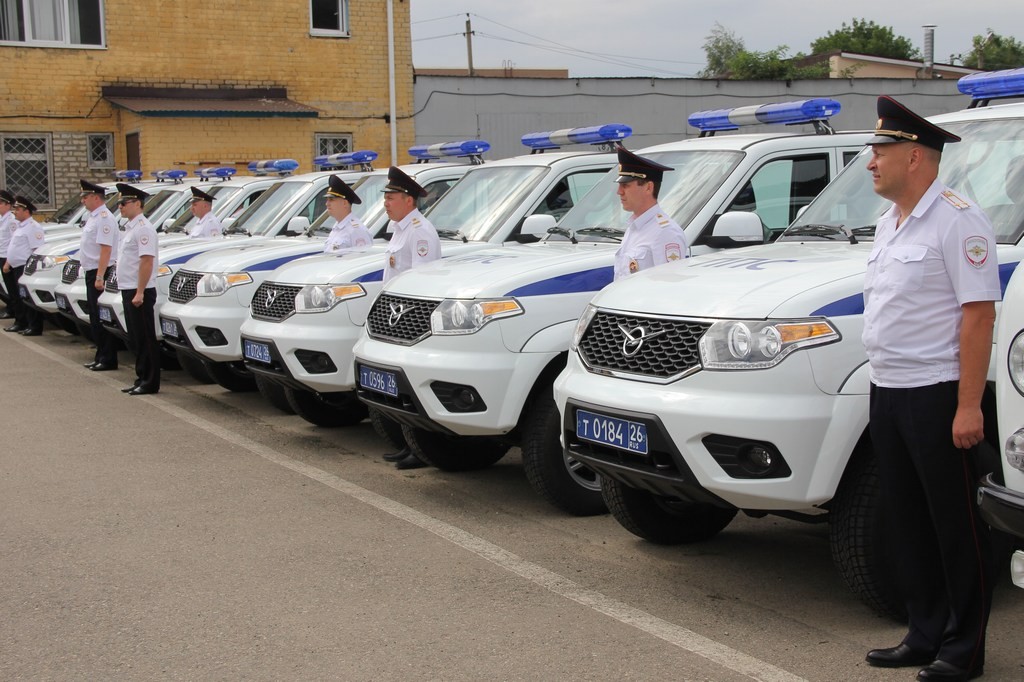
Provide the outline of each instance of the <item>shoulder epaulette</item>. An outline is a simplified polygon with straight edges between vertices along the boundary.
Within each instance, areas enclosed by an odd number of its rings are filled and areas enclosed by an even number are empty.
[[[947,190],[941,193],[941,195],[946,201],[959,210],[965,209],[971,206],[969,202],[956,194],[951,190]]]

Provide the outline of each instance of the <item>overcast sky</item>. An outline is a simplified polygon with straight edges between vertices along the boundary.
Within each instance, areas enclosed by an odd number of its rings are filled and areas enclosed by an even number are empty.
[[[935,24],[935,62],[947,63],[951,55],[969,52],[973,35],[984,35],[989,30],[1024,41],[1024,4],[1006,0],[932,0],[927,3],[874,0],[846,3],[782,0],[759,2],[732,0],[697,2],[682,0],[636,0],[620,3],[583,0],[411,0],[413,61],[416,68],[466,68],[467,50],[464,35],[467,11],[472,21],[474,66],[478,68],[567,68],[572,76],[637,76],[692,77],[705,66],[703,43],[716,22],[735,33],[748,50],[763,52],[786,44],[790,55],[809,51],[810,42],[857,18],[873,21],[909,39],[923,51],[924,24]]]

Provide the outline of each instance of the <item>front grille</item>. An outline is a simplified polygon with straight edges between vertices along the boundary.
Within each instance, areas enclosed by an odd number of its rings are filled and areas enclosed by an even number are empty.
[[[30,255],[24,267],[23,272],[24,275],[31,275],[35,273],[37,269],[38,264],[42,257],[32,254],[34,255]]]
[[[414,344],[430,335],[430,317],[441,301],[401,297],[381,293],[374,303],[368,315],[367,322],[368,334],[373,338],[408,345]]]
[[[118,281],[116,268],[110,268],[107,276],[105,280],[105,291],[114,293],[118,292]]]
[[[690,320],[639,317],[599,311],[590,323],[579,345],[580,355],[589,367],[602,371],[623,372],[663,380],[678,376],[700,366],[698,342],[712,324]]]
[[[264,282],[259,286],[252,299],[250,308],[252,317],[256,319],[271,321],[281,321],[291,316],[295,310],[295,297],[302,287],[298,286],[286,285],[270,282]]]
[[[203,274],[179,270],[172,278],[169,289],[169,300],[178,303],[186,303],[192,300],[196,297],[197,285]]]
[[[71,284],[79,277],[81,264],[76,260],[69,260],[63,267],[61,279],[62,283],[67,284]]]

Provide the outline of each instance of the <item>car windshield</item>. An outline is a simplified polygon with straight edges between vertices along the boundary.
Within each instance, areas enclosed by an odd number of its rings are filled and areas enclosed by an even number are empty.
[[[49,220],[48,222],[59,224],[68,224],[73,222],[86,210],[81,203],[81,197],[76,195],[63,204]]]
[[[372,224],[369,218],[374,210],[378,219],[383,209],[383,195],[382,190],[387,181],[386,175],[366,175],[350,185],[358,197],[362,200],[361,204],[353,206],[353,211],[369,229]],[[327,211],[323,211],[310,227],[309,234],[321,236],[328,235],[335,223]],[[368,211],[368,206],[374,208]]]
[[[549,169],[544,166],[517,166],[495,167],[482,166],[468,172],[431,207],[427,216],[438,231],[459,232],[469,240],[488,241],[523,201]]]
[[[309,183],[302,181],[284,181],[271,186],[229,227],[227,233],[242,233],[252,235],[261,235],[266,234],[281,222],[278,219],[282,211],[309,187]]]
[[[218,218],[222,218],[223,207],[226,207],[230,198],[235,194],[243,189],[242,187],[219,184],[210,187],[204,191],[215,199],[211,209]],[[190,210],[180,215],[165,231],[169,233],[180,232],[185,232],[191,228],[197,220]]]
[[[161,190],[151,195],[144,205],[143,212],[147,219],[152,219],[153,215],[159,211],[166,203],[178,194],[178,191],[166,190]]]
[[[659,205],[680,225],[686,227],[743,158],[743,152],[726,150],[703,150],[699,151],[669,151],[644,154],[645,157],[675,169],[664,174],[659,196]],[[616,167],[603,177],[559,222],[558,228],[566,234],[575,235],[579,240],[598,241],[616,240],[626,228],[629,214],[623,210],[616,189],[615,180],[619,173]],[[553,234],[551,238],[560,240],[566,237]]]
[[[998,243],[1016,243],[1024,230],[1024,141],[1020,119],[970,121],[944,124],[943,128],[961,137],[963,142],[945,145],[938,177],[953,190],[978,203],[992,221]],[[866,170],[871,148],[865,148],[807,208],[784,233],[780,240],[793,241],[847,239],[850,233],[857,239],[873,239],[877,219],[892,205],[874,192],[871,173]]]

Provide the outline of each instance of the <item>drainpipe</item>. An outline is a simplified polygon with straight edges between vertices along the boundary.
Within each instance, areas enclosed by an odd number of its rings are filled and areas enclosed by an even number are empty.
[[[389,103],[390,135],[390,151],[391,165],[398,165],[397,148],[396,90],[395,81],[395,44],[394,31],[393,0],[387,0],[388,59]]]

